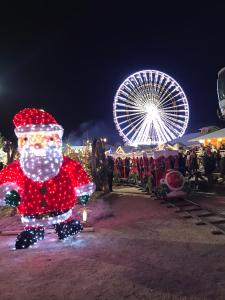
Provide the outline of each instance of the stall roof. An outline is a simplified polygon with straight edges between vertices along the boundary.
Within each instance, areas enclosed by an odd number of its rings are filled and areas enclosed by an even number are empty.
[[[199,138],[200,140],[202,136],[200,132],[196,132],[198,133],[191,133],[183,135],[183,136],[170,141],[169,143],[173,145],[176,144],[182,144],[186,146],[191,146],[197,143],[193,143],[193,141],[196,142],[196,141],[198,142],[197,145],[199,142]]]
[[[195,141],[203,140],[208,139],[212,139],[216,138],[214,139],[221,138],[225,138],[225,128],[218,130],[204,135],[200,135],[199,137],[192,139],[189,140],[190,142]]]

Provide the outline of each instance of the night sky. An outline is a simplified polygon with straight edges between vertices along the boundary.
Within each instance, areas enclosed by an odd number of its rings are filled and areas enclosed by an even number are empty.
[[[169,74],[181,85],[187,96],[190,107],[190,119],[187,132],[195,132],[203,126],[214,125],[225,127],[224,123],[217,118],[218,103],[216,85],[218,71],[225,66],[225,1],[211,1],[208,7],[203,0],[199,2],[181,1],[121,1],[117,6],[115,1],[90,1],[75,1],[78,5],[68,6],[62,1],[57,5],[55,0],[43,5],[41,1],[30,1],[30,6],[22,5],[20,0],[17,7],[12,3],[6,7],[1,4],[0,25],[0,132],[9,139],[14,137],[12,118],[20,109],[27,107],[43,108],[52,114],[65,129],[65,137],[87,135],[107,135],[110,142],[121,141],[113,123],[112,110],[113,100],[117,89],[124,79],[131,74],[142,69],[155,69]]]

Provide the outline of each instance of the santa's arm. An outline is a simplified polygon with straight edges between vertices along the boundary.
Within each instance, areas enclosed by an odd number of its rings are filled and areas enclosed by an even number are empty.
[[[93,192],[94,192],[96,187],[94,183],[90,181],[90,179],[86,172],[83,168],[79,163],[77,163],[75,169],[74,177],[75,179],[75,188],[76,196],[82,199],[82,197],[87,197],[89,198]]]
[[[19,193],[21,189],[19,182],[19,175],[15,168],[10,165],[9,165],[3,169],[0,173],[0,206],[8,205],[11,206],[16,207],[20,202],[20,198]]]

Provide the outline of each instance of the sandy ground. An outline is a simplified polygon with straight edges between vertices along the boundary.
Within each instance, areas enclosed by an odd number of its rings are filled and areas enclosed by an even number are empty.
[[[225,235],[212,235],[209,226],[195,226],[194,221],[180,218],[173,210],[167,208],[134,188],[119,188],[113,193],[91,205],[92,213],[91,223],[94,224],[95,232],[89,233],[81,233],[78,237],[70,239],[64,242],[58,241],[53,233],[47,234],[45,240],[40,242],[31,249],[13,251],[15,236],[0,236],[0,299],[24,299],[81,299],[85,300],[94,299],[184,299],[225,299]],[[16,216],[0,218],[0,230],[8,229],[15,229],[19,225],[19,220]]]

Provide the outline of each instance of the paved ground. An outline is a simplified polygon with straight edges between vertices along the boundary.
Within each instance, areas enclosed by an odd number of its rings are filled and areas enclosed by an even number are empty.
[[[96,231],[92,233],[82,233],[79,237],[63,242],[57,241],[55,234],[48,234],[45,240],[36,245],[32,249],[13,251],[15,236],[0,236],[0,299],[31,299],[117,299],[221,299],[225,299],[225,239],[224,235],[216,236],[211,234],[208,226],[198,227],[190,220],[182,219],[170,209],[163,206],[138,190],[125,188],[116,190],[101,202],[104,211],[109,210],[108,218],[96,218],[94,226]],[[14,227],[18,219],[14,217],[8,217]],[[1,221],[2,226],[7,223],[10,230],[9,223]],[[103,209],[98,205],[98,210]],[[93,214],[95,209],[93,205]]]
[[[221,184],[219,185],[214,185],[213,187],[206,189],[202,188],[202,189],[191,194],[190,199],[198,203],[202,206],[219,212],[225,214],[225,184]]]

